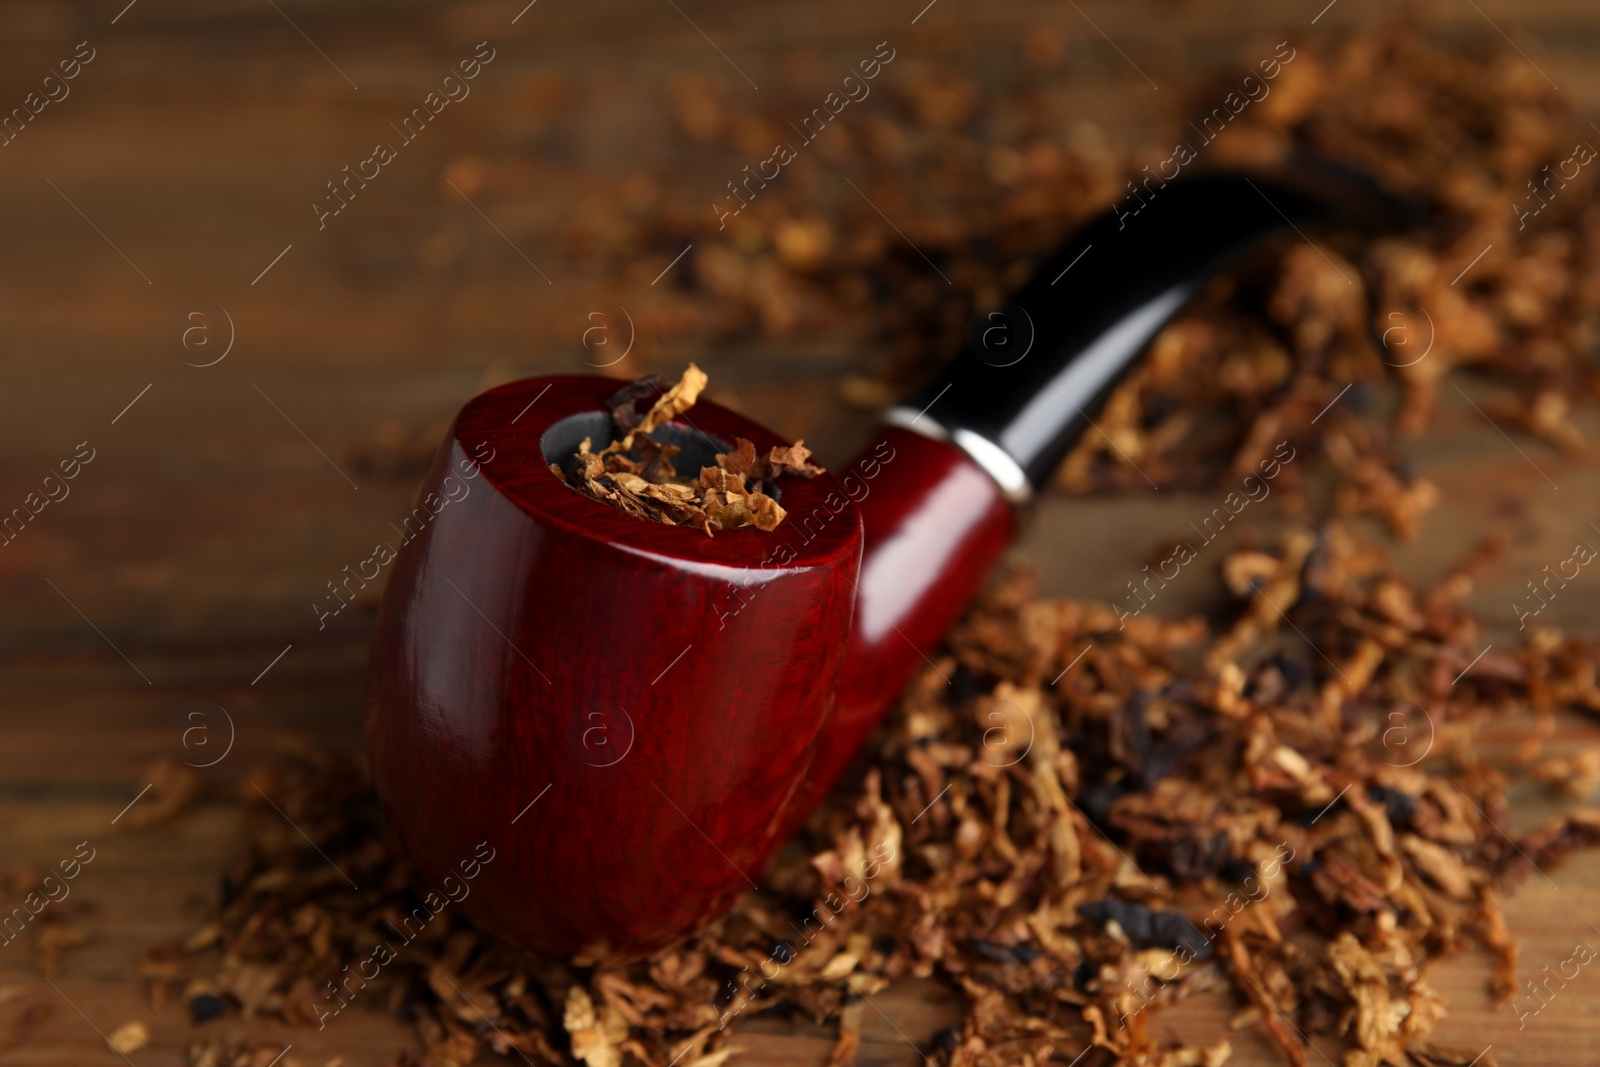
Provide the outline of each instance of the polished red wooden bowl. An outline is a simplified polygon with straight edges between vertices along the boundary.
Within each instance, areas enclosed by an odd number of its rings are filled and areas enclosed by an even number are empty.
[[[482,924],[519,944],[559,956],[637,954],[688,934],[742,893],[761,872],[833,717],[835,687],[853,604],[862,538],[857,506],[832,476],[783,479],[781,501],[791,518],[775,533],[746,528],[717,534],[644,522],[574,492],[549,470],[549,462],[569,459],[584,435],[608,443],[610,418],[600,403],[618,384],[599,377],[522,380],[469,402],[428,479],[424,500],[448,500],[397,562],[380,618],[369,707],[369,757],[386,813],[426,880],[437,885],[485,841],[496,854],[460,906]],[[764,451],[783,442],[758,424],[715,404],[703,403],[659,436],[685,447],[678,464],[691,471],[742,436]]]

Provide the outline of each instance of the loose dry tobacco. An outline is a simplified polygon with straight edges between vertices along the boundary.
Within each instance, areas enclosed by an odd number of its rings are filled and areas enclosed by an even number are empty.
[[[1428,1040],[1445,1007],[1422,975],[1426,961],[1477,943],[1496,957],[1499,994],[1508,993],[1515,956],[1498,904],[1521,880],[1600,838],[1600,811],[1582,807],[1523,837],[1504,837],[1507,778],[1476,756],[1470,742],[1479,722],[1542,701],[1600,712],[1600,648],[1539,630],[1520,651],[1483,653],[1479,624],[1460,606],[1482,554],[1426,589],[1411,586],[1339,520],[1244,555],[1254,575],[1222,624],[1120,617],[1106,604],[1038,599],[1025,572],[1001,582],[949,635],[948,648],[913,685],[865,760],[756,891],[701,935],[643,964],[603,969],[571,968],[517,954],[446,911],[372,974],[364,965],[427,891],[388,843],[371,789],[356,766],[313,753],[278,759],[244,789],[246,849],[227,874],[217,921],[154,957],[179,962],[215,945],[225,953],[210,978],[173,974],[197,1014],[219,995],[244,1012],[329,1028],[349,1005],[395,1010],[414,1021],[434,1067],[465,1064],[484,1047],[546,1063],[720,1064],[739,1015],[784,1006],[816,1019],[840,1019],[839,1064],[860,1041],[856,1003],[904,975],[942,975],[965,994],[965,1022],[935,1039],[940,1063],[993,1067],[1077,1057],[1091,1042],[1105,1051],[1081,1063],[1200,1064],[1225,1062],[1227,1048],[1167,1048],[1148,1029],[1161,1005],[1224,978],[1240,993],[1242,1021],[1264,1027],[1294,1065],[1308,1062],[1302,1036],[1345,1041],[1349,1064],[1458,1063]],[[1393,736],[1396,709],[1408,709],[1409,748]],[[1173,652],[1199,648],[1202,667],[1181,668]]]
[[[117,1054],[124,1056],[143,1048],[149,1043],[150,1033],[148,1025],[140,1020],[132,1020],[116,1028],[106,1039],[108,1047]]]
[[[1524,186],[1582,137],[1538,74],[1496,42],[1478,52],[1437,50],[1403,24],[1301,54],[1206,153],[1210,163],[1275,163],[1306,149],[1358,165],[1434,206],[1429,228],[1365,247],[1334,234],[1280,250],[1220,281],[1165,331],[1061,469],[1069,492],[1206,482],[1253,468],[1282,440],[1337,477],[1330,511],[1272,545],[1218,559],[1231,604],[1211,619],[1128,618],[1107,604],[1037,598],[1023,573],[999,583],[959,625],[799,841],[729,915],[683,945],[627,968],[575,969],[519,955],[446,913],[369,981],[348,978],[424,890],[392,849],[360,768],[313,752],[280,759],[254,778],[291,822],[244,789],[245,848],[228,873],[217,918],[189,939],[151,954],[157,989],[181,988],[197,1019],[221,1004],[314,1026],[354,1004],[390,1009],[413,1021],[433,1067],[467,1064],[484,1047],[542,1063],[715,1067],[743,1015],[780,1008],[838,1025],[832,1064],[851,1063],[859,1047],[862,1003],[902,975],[939,976],[961,992],[965,1018],[926,1050],[942,1064],[1218,1065],[1231,1050],[1171,1046],[1150,1025],[1164,1004],[1221,981],[1238,996],[1238,1024],[1260,1027],[1295,1066],[1307,1063],[1307,1038],[1346,1046],[1345,1064],[1490,1065],[1494,1054],[1453,1052],[1430,1041],[1445,1006],[1424,978],[1427,963],[1476,943],[1496,959],[1495,995],[1510,994],[1516,955],[1499,903],[1523,879],[1600,840],[1600,811],[1580,807],[1525,835],[1507,836],[1507,777],[1472,744],[1479,724],[1520,709],[1600,711],[1595,643],[1530,626],[1521,649],[1483,651],[1482,624],[1461,606],[1494,543],[1430,586],[1414,586],[1347,520],[1372,515],[1409,538],[1438,493],[1397,461],[1392,436],[1425,430],[1448,371],[1469,366],[1513,390],[1490,414],[1575,454],[1588,448],[1569,420],[1568,397],[1593,396],[1600,214],[1586,170],[1527,223]],[[844,382],[848,399],[882,405],[953,348],[973,310],[992,306],[1084,217],[1111,204],[1145,159],[1109,150],[1104,138],[1048,104],[1058,52],[1044,30],[1028,43],[1029,78],[1015,90],[987,95],[952,67],[907,56],[880,85],[886,107],[823,146],[897,222],[907,241],[856,200],[823,205],[803,180],[775,183],[723,232],[647,195],[576,213],[567,251],[621,275],[640,247],[695,245],[678,290],[655,289],[662,334],[879,337],[891,351],[876,375]],[[681,127],[698,141],[736,145],[766,119],[734,114],[709,82],[683,81],[674,95]],[[1583,754],[1537,765],[1532,776],[1577,795],[1593,786],[1600,764]],[[688,513],[627,469],[635,514]],[[1392,424],[1363,408],[1370,384],[1393,381],[1403,394]],[[672,456],[645,444],[633,463],[665,470]],[[1295,466],[1278,501],[1304,511]],[[835,889],[849,880],[872,891],[842,907]],[[639,393],[616,404],[619,428],[635,417]],[[951,281],[928,280],[925,253]]]
[[[1600,329],[1600,224],[1593,165],[1561,168],[1578,145],[1599,144],[1534,67],[1497,37],[1444,49],[1431,45],[1411,23],[1401,21],[1345,39],[1298,40],[1267,96],[1241,111],[1186,169],[1277,166],[1308,156],[1348,163],[1429,204],[1433,223],[1404,236],[1366,244],[1326,232],[1288,243],[1214,284],[1163,333],[1062,467],[1057,484],[1071,493],[1207,486],[1231,472],[1247,473],[1276,442],[1302,433],[1338,393],[1357,383],[1332,414],[1363,413],[1335,463],[1356,477],[1341,506],[1346,514],[1375,513],[1404,533],[1433,490],[1396,470],[1390,439],[1425,429],[1453,370],[1469,368],[1515,393],[1510,401],[1483,405],[1491,416],[1573,452],[1585,446],[1569,419],[1569,398],[1596,397],[1600,379],[1589,355]],[[652,272],[607,297],[646,309],[662,341],[751,345],[757,336],[786,352],[799,337],[883,353],[868,372],[842,376],[839,395],[860,407],[885,408],[935,373],[984,314],[997,308],[1074,229],[1124,199],[1193,131],[1180,117],[1168,131],[1130,143],[1085,116],[1056,31],[1041,25],[1025,42],[1019,76],[1004,88],[984,88],[970,73],[960,44],[932,29],[905,49],[859,113],[835,124],[723,227],[701,197],[672,198],[673,184],[638,176],[601,187],[564,232],[564,249],[619,285],[647,248],[668,257],[693,244],[671,287],[650,285]],[[788,123],[815,101],[777,86],[753,106],[746,85],[688,76],[674,86],[672,116],[699,153],[741,162],[791,136]],[[1379,427],[1363,408],[1381,382],[1397,383],[1403,395],[1392,425]],[[1238,85],[1228,77],[1193,94],[1202,117]],[[521,159],[490,164],[498,181],[514,181]],[[870,202],[838,180],[847,175]]]
[[[774,530],[787,514],[770,492],[774,478],[791,474],[809,478],[824,471],[808,460],[811,454],[801,440],[790,446],[773,446],[765,457],[757,457],[753,443],[738,437],[735,449],[714,456],[715,467],[703,467],[696,482],[680,477],[671,461],[682,449],[651,435],[661,426],[685,414],[694,405],[709,378],[692,362],[678,383],[665,390],[642,417],[637,413],[635,404],[662,389],[660,376],[650,374],[623,387],[605,401],[619,436],[596,453],[590,437],[583,440],[568,469],[553,463],[550,470],[579,492],[636,517],[670,525],[696,525],[707,533],[752,525],[763,531]]]

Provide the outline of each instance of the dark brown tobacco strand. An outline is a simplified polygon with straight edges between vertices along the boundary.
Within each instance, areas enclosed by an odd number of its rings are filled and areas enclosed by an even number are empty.
[[[764,489],[768,480],[787,475],[814,477],[823,469],[809,462],[810,453],[801,440],[789,447],[774,446],[766,457],[758,458],[752,443],[740,437],[734,450],[715,456],[715,467],[703,468],[694,482],[680,477],[670,461],[681,449],[652,437],[651,432],[690,409],[707,383],[706,375],[691,363],[680,381],[660,395],[644,415],[635,410],[638,402],[654,395],[663,385],[658,375],[649,375],[625,386],[605,401],[620,437],[596,453],[586,437],[568,469],[552,463],[551,470],[577,491],[636,517],[665,524],[698,526],[711,536],[715,531],[750,526],[769,532],[785,519],[785,510]]]
[[[1496,958],[1495,995],[1510,996],[1516,954],[1499,903],[1523,879],[1600,840],[1600,813],[1583,807],[1512,841],[1501,835],[1508,783],[1472,746],[1477,725],[1515,709],[1600,711],[1594,644],[1530,626],[1523,648],[1482,653],[1481,624],[1460,606],[1493,542],[1427,589],[1409,584],[1345,520],[1375,516],[1399,537],[1413,537],[1438,491],[1396,463],[1393,434],[1424,431],[1448,371],[1470,366],[1514,391],[1491,415],[1573,453],[1587,447],[1568,420],[1569,399],[1593,395],[1585,348],[1600,297],[1600,219],[1587,166],[1523,227],[1509,206],[1527,201],[1527,184],[1586,139],[1539,77],[1496,41],[1479,54],[1434,50],[1403,25],[1298,56],[1204,153],[1208,163],[1273,163],[1302,148],[1358,165],[1432,202],[1439,221],[1423,233],[1362,248],[1333,236],[1283,250],[1219,283],[1169,327],[1062,468],[1059,484],[1071,492],[1227,481],[1254,470],[1284,441],[1305,454],[1273,483],[1281,511],[1306,510],[1298,485],[1314,463],[1335,476],[1331,513],[1267,546],[1215,561],[1235,603],[1209,623],[1036,597],[1025,574],[1000,583],[959,625],[801,840],[725,920],[651,962],[599,972],[539,963],[505,949],[445,909],[363,988],[338,986],[427,892],[392,852],[360,770],[312,753],[278,759],[256,781],[363,891],[356,891],[250,787],[243,790],[245,840],[214,922],[148,961],[157,993],[182,993],[198,1019],[223,1008],[316,1026],[323,1013],[370,1006],[413,1019],[429,1065],[463,1065],[485,1046],[542,1063],[716,1067],[744,1017],[777,1007],[838,1024],[837,1065],[859,1049],[862,1002],[904,975],[938,975],[961,993],[964,1019],[923,1048],[941,1064],[987,1067],[1078,1061],[1172,1067],[1225,1062],[1228,1047],[1176,1047],[1156,1037],[1161,1007],[1210,983],[1228,983],[1241,1013],[1295,1063],[1319,1060],[1302,1042],[1346,1043],[1349,1065],[1473,1063],[1430,1038],[1444,1007],[1422,976],[1428,962],[1478,943]],[[863,204],[813,202],[803,181],[774,182],[721,232],[695,212],[664,208],[597,230],[584,214],[566,235],[570,252],[624,277],[643,244],[694,248],[680,289],[652,289],[660,320],[697,342],[736,335],[883,338],[891,354],[874,376],[845,379],[842,393],[864,406],[884,405],[957,343],[971,309],[990,306],[1078,223],[1125,194],[1124,179],[1170,152],[1121,154],[1051,99],[1060,44],[1044,29],[1028,41],[1029,78],[1013,94],[986,96],[951,63],[899,59],[878,113],[827,148],[952,280],[928,280],[925,260]],[[751,123],[706,82],[683,81],[674,95],[681,125],[699,141],[734,144]],[[1600,754],[1530,762],[1530,776],[1577,797],[1594,785]],[[671,456],[635,440],[645,484],[669,484]],[[655,383],[615,402],[618,427],[634,434]],[[1364,406],[1372,383],[1389,381],[1402,395],[1393,421]],[[741,449],[712,467],[716,489],[755,461]],[[1409,745],[1439,739],[1422,763],[1392,733],[1401,710]]]

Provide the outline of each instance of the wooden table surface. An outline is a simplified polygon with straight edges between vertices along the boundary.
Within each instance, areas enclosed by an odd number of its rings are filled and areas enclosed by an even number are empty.
[[[980,71],[1006,71],[1032,26],[1060,32],[1085,118],[1127,144],[1165,129],[1197,72],[1231,69],[1259,42],[1334,32],[1381,18],[1379,0],[1283,3],[1152,0],[1051,5],[962,0],[746,5],[718,1],[484,0],[463,4],[210,0],[0,0],[0,107],[11,108],[84,39],[96,50],[71,90],[0,152],[0,512],[9,511],[84,440],[96,451],[66,500],[51,505],[0,554],[0,864],[46,866],[91,840],[99,855],[76,884],[92,940],[66,953],[55,989],[38,974],[26,939],[0,950],[0,1066],[115,1063],[97,1033],[144,1018],[155,1040],[130,1058],[139,1067],[181,1063],[197,1034],[178,1005],[154,1013],[133,968],[146,947],[198,925],[236,839],[237,807],[212,799],[164,827],[139,833],[111,823],[142,787],[141,768],[157,755],[180,756],[190,713],[226,708],[237,728],[235,747],[208,775],[221,794],[285,738],[356,750],[371,603],[318,631],[310,605],[345,563],[360,559],[406,508],[415,477],[356,465],[375,441],[423,436],[487,381],[583,367],[586,316],[668,266],[670,251],[643,248],[620,280],[564,257],[556,232],[645,169],[716,189],[720,172],[662,132],[659,102],[670,80],[689,71],[732,80],[734,66],[761,82],[797,47],[848,62],[878,41],[968,40]],[[1444,498],[1402,560],[1426,579],[1494,530],[1512,538],[1475,600],[1497,643],[1516,643],[1510,597],[1600,515],[1600,467],[1563,460],[1535,441],[1509,441],[1450,390],[1435,431],[1407,446]],[[645,346],[671,363],[695,358],[713,374],[714,396],[839,460],[868,430],[867,418],[836,401],[837,376],[866,367],[874,353],[829,345],[749,343],[693,352]],[[1044,502],[1022,548],[1051,592],[1114,599],[1126,572],[1210,500],[1180,493]],[[1433,973],[1452,1010],[1437,1036],[1509,1064],[1591,1063],[1600,1044],[1600,976],[1583,971],[1527,1028],[1485,996],[1486,959],[1466,955]],[[1421,19],[1447,37],[1484,33],[1490,19],[1587,115],[1600,114],[1600,11],[1579,0],[1453,0],[1415,5]],[[321,232],[308,203],[482,39],[497,50],[473,91]],[[1600,853],[1528,882],[1507,911],[1529,975],[1600,931]],[[875,999],[884,1015],[867,1015],[862,1064],[916,1064],[929,1036],[958,1017],[953,996],[932,983],[904,983]],[[203,1030],[276,1034],[309,1064],[342,1054],[348,1067],[385,1067],[412,1037],[385,1015],[352,1013],[322,1033],[224,1018]],[[461,201],[440,179],[456,160],[523,150],[538,195]],[[833,1039],[827,1029],[759,1018],[741,1031],[739,1064],[821,1064]],[[170,318],[197,299],[224,307],[236,334],[227,357],[211,367],[185,366],[171,342]],[[1211,992],[1160,1015],[1155,1031],[1197,1042],[1224,1036],[1231,1003]],[[1587,590],[1551,606],[1561,626],[1600,634],[1600,605]],[[1217,593],[1208,575],[1192,575],[1163,597],[1172,615],[1203,606]],[[1278,1062],[1257,1031],[1232,1032],[1236,1065]],[[1554,750],[1600,741],[1595,723],[1564,719]],[[1549,799],[1530,792],[1513,809],[1519,827],[1549,814]],[[1580,421],[1600,441],[1600,417]],[[18,1028],[37,1004],[43,1021]]]

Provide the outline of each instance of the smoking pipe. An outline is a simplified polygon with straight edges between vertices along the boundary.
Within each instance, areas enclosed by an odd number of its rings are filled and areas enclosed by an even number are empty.
[[[1018,505],[1046,481],[1112,387],[1162,325],[1217,271],[1294,219],[1372,220],[1385,214],[1367,186],[1339,179],[1336,197],[1232,175],[1172,183],[1134,210],[1119,207],[1077,235],[1003,308],[977,323],[964,350],[923,394],[890,411],[878,436],[836,474],[778,481],[787,520],[772,532],[744,528],[716,533],[646,522],[572,491],[549,467],[569,462],[584,436],[598,448],[613,438],[612,418],[600,403],[619,383],[581,375],[520,380],[486,392],[465,405],[436,459],[383,599],[371,668],[367,720],[370,768],[389,823],[435,896],[510,943],[551,956],[594,963],[641,957],[677,942],[729,908],[806,819],[978,588],[1014,535]],[[656,434],[683,449],[675,464],[692,472],[742,437],[763,453],[784,441],[748,418],[704,400]]]

